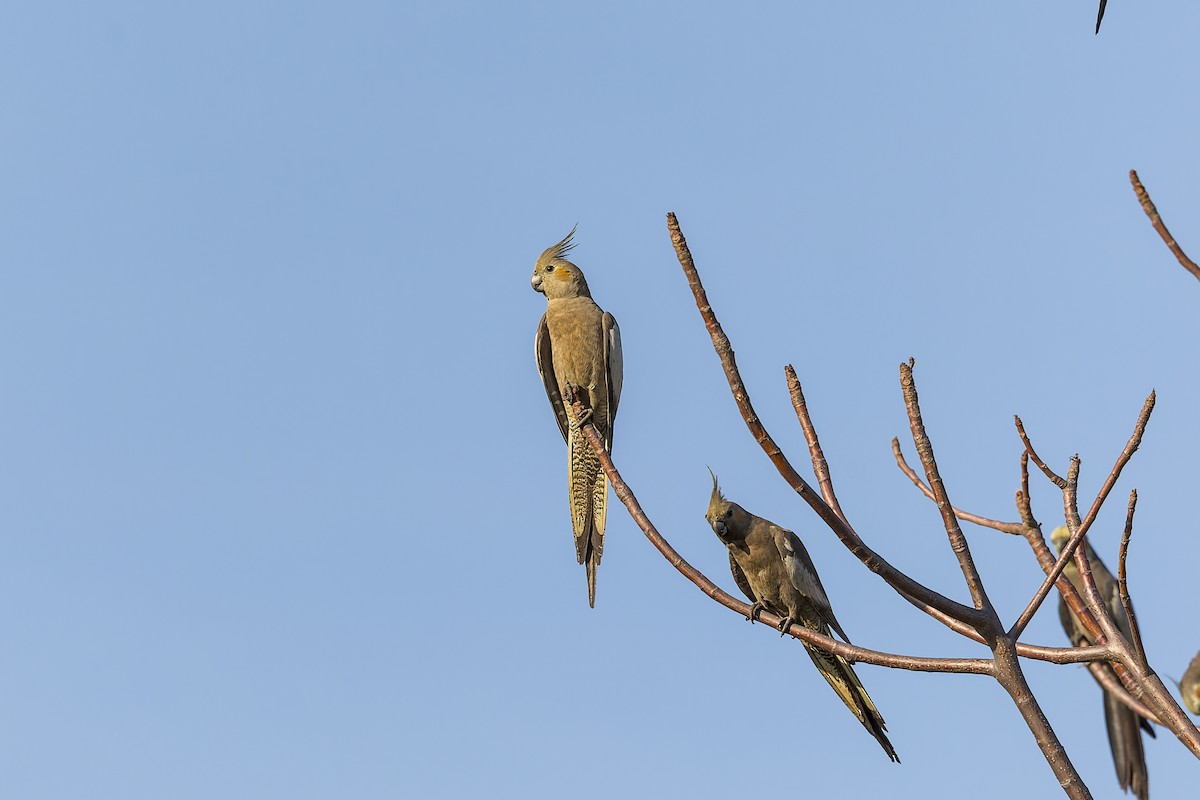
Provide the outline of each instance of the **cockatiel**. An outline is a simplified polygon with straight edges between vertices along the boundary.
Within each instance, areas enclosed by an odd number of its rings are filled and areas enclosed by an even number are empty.
[[[574,228],[565,238],[545,250],[537,260],[531,280],[533,289],[547,297],[547,310],[540,320],[535,337],[535,358],[550,404],[567,445],[569,502],[577,559],[586,569],[589,605],[594,608],[596,573],[603,551],[608,489],[608,481],[597,457],[563,405],[568,383],[574,387],[591,409],[591,420],[611,451],[613,424],[621,391],[623,366],[619,329],[614,317],[594,303],[582,271],[564,257],[573,247]]]
[[[798,537],[792,532],[753,514],[723,497],[715,476],[706,518],[716,535],[728,547],[730,566],[735,582],[752,603],[751,620],[764,609],[784,619],[781,629],[784,633],[793,621],[828,636],[831,628],[846,642],[850,642],[835,616],[814,565]],[[806,650],[819,671],[845,704],[878,742],[892,761],[901,761],[886,735],[886,723],[847,660],[804,643]]]
[[[1148,722],[1102,688],[1106,728],[1118,781],[1123,791],[1132,791],[1139,800],[1148,800],[1148,773],[1140,730],[1144,730],[1153,737],[1155,733]],[[1117,581],[1086,541],[1086,554],[1097,589],[1116,625],[1124,637],[1131,640],[1132,636],[1120,598]],[[1086,630],[1070,610],[1065,600],[1059,595],[1059,620],[1074,647],[1093,643]],[[1067,565],[1063,574],[1083,597],[1083,590],[1078,569],[1073,558]],[[1051,539],[1056,549],[1060,552],[1070,536],[1067,526],[1060,526],[1051,532]]]
[[[1190,663],[1179,684],[1180,693],[1186,708],[1193,714],[1200,715],[1200,651]]]

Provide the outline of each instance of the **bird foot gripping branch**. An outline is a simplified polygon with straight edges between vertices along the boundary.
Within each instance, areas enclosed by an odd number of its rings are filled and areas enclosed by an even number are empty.
[[[572,430],[578,430],[592,420],[594,413],[592,408],[587,405],[587,401],[582,394],[578,392],[577,386],[566,382],[563,386],[563,397],[568,407],[573,407],[577,400],[582,410],[577,414],[568,414],[568,427]]]
[[[593,419],[594,413],[592,409],[584,404],[587,402],[580,398],[581,405],[584,405],[584,410],[579,414],[577,418],[571,419],[569,423],[569,428],[576,431]],[[572,399],[576,396],[573,389],[571,391]],[[574,399],[568,402],[574,402]]]

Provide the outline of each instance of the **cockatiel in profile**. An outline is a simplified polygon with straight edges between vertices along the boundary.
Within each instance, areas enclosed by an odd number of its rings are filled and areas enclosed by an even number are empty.
[[[752,603],[751,620],[764,609],[782,618],[781,631],[785,632],[793,621],[829,637],[831,628],[846,642],[850,641],[836,618],[816,570],[803,544],[794,533],[749,512],[723,497],[715,476],[706,518],[716,535],[728,547],[730,566],[735,582]],[[879,743],[890,759],[898,763],[900,759],[886,735],[886,723],[847,660],[804,643],[805,648],[818,670],[854,715]]]
[[[1200,715],[1200,652],[1192,659],[1179,684],[1179,688],[1185,707],[1193,714]]]
[[[619,330],[615,318],[593,302],[583,272],[564,256],[573,248],[574,228],[565,238],[545,250],[537,260],[531,280],[533,289],[547,297],[547,310],[540,320],[535,337],[535,358],[550,404],[567,445],[567,476],[571,519],[578,561],[586,567],[589,605],[594,608],[597,568],[603,552],[608,490],[608,481],[598,458],[564,406],[567,384],[573,386],[591,410],[591,418],[607,449],[611,450],[613,426],[622,386],[622,354]]]
[[[1140,730],[1156,736],[1149,723],[1102,688],[1104,695],[1104,710],[1107,733],[1118,781],[1123,791],[1132,791],[1139,800],[1147,800],[1149,796],[1147,767]],[[1085,540],[1086,556],[1099,594],[1119,630],[1127,640],[1132,640],[1132,634],[1120,599],[1117,581]],[[1089,635],[1060,594],[1059,601],[1060,621],[1072,644],[1078,646],[1093,644]],[[1065,568],[1063,574],[1083,597],[1083,589],[1078,569],[1073,558]],[[1067,526],[1060,526],[1051,532],[1051,541],[1060,553],[1070,536]]]

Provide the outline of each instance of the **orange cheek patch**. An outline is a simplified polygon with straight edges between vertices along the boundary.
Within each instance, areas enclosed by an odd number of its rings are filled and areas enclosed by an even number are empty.
[[[568,280],[570,276],[569,270],[564,267],[556,267],[554,271],[555,277],[561,280]]]

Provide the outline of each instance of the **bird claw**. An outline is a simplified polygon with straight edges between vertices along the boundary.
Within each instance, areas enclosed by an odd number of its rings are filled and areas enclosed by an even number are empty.
[[[790,627],[795,621],[794,617],[788,616],[780,623],[781,638],[787,634]]]
[[[571,420],[569,427],[573,430],[577,430],[589,421],[593,416],[593,410],[588,407],[580,416],[577,420]]]
[[[752,604],[749,615],[745,618],[753,624],[756,620],[758,615],[765,609],[765,605],[761,601],[756,601]]]

